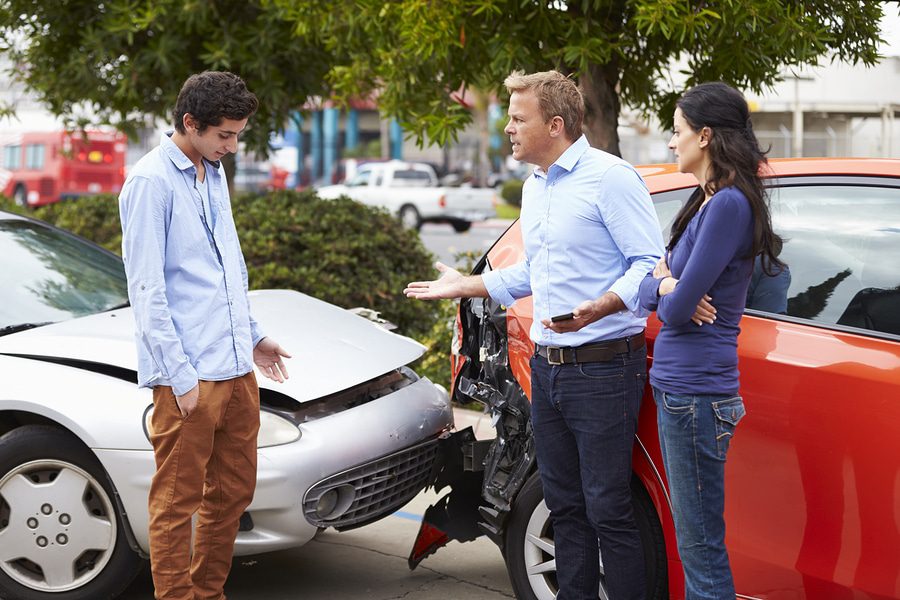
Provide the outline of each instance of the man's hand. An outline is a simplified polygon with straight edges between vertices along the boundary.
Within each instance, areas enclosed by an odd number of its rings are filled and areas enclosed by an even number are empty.
[[[183,418],[187,418],[194,410],[197,406],[199,399],[199,383],[185,394],[180,396],[176,395],[175,399]]]
[[[712,324],[716,319],[716,309],[711,303],[712,298],[708,295],[704,295],[701,299],[691,320],[700,327],[704,323]]]
[[[253,358],[254,362],[264,376],[272,380],[282,383],[289,378],[287,370],[283,362],[282,357],[287,358],[292,358],[279,344],[269,337],[265,337],[253,348]]]
[[[624,309],[624,303],[615,292],[607,292],[598,299],[585,301],[572,310],[573,318],[562,321],[552,322],[550,318],[541,319],[542,324],[548,329],[556,333],[564,333],[577,331],[586,326],[604,317]]]
[[[435,267],[441,274],[438,280],[410,282],[403,292],[407,297],[426,300],[456,298],[463,294],[462,283],[465,277],[458,271],[440,262],[436,262]]]

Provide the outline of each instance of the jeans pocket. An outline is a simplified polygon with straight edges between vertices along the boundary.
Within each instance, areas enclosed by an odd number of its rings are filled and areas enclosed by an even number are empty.
[[[719,457],[723,459],[727,452],[736,427],[740,421],[745,416],[746,412],[741,396],[735,396],[724,400],[713,402],[712,407],[715,414],[716,436],[717,447]]]
[[[695,401],[694,396],[686,395],[671,394],[666,392],[662,392],[662,408],[667,412],[674,415],[688,414],[694,412]]]
[[[613,361],[602,362],[576,363],[579,374],[588,379],[598,382],[607,382],[612,383],[624,381],[624,370],[621,364]]]

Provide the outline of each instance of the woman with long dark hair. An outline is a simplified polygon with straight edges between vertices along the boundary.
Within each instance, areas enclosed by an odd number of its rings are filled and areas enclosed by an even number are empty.
[[[742,95],[725,83],[704,83],[687,91],[676,103],[673,136],[668,146],[674,150],[680,171],[694,174],[700,185],[675,218],[666,256],[640,286],[641,305],[656,312],[664,324],[655,342],[650,380],[657,405],[659,434],[672,502],[678,545],[686,579],[686,600],[736,598],[725,542],[724,503],[724,468],[730,440],[745,410],[739,391],[737,360],[737,339],[755,256],[761,255],[764,271],[771,275],[783,267],[775,252],[780,240],[773,231],[760,171],[768,163],[752,129],[748,106]]]

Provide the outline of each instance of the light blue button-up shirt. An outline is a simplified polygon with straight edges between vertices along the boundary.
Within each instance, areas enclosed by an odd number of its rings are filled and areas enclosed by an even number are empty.
[[[159,145],[133,166],[118,198],[123,232],[122,247],[130,298],[135,318],[139,386],[170,385],[177,396],[192,390],[199,380],[219,381],[242,376],[252,370],[252,349],[264,337],[249,311],[247,273],[234,224],[225,176],[221,164],[205,161],[205,180],[199,182],[195,165],[166,134]]]
[[[647,312],[641,309],[638,298],[640,283],[663,254],[663,244],[659,223],[645,184],[633,167],[620,158],[590,147],[585,136],[580,136],[546,172],[538,167],[524,184],[520,219],[526,259],[510,268],[484,273],[483,280],[491,298],[505,305],[511,305],[516,299],[533,295],[534,319],[530,332],[531,340],[542,345],[572,347],[636,334],[645,326]],[[609,315],[575,332],[556,334],[542,325],[542,319],[571,311],[584,301],[596,299],[609,291],[614,292],[625,304],[626,310]]]

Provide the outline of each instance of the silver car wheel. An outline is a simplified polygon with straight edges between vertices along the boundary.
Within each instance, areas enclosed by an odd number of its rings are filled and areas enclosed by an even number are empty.
[[[524,540],[524,552],[525,566],[531,588],[537,600],[555,600],[557,589],[556,578],[555,547],[551,529],[550,512],[543,499],[535,508],[530,517],[526,528]],[[601,580],[599,590],[599,599],[604,600],[609,599],[605,584],[604,570],[601,556],[600,567]]]
[[[81,587],[103,572],[115,549],[117,526],[112,502],[100,483],[91,475],[76,465],[62,460],[44,459],[25,463],[9,471],[0,482],[0,570],[19,584],[38,591],[61,592]]]

